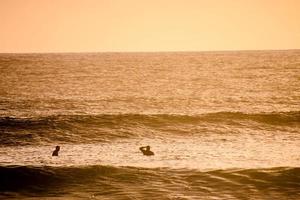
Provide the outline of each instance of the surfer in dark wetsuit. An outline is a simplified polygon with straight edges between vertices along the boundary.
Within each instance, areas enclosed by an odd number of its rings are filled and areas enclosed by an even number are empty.
[[[53,151],[52,156],[58,156],[58,153],[60,149],[60,146],[56,146],[56,149]]]
[[[151,156],[155,154],[150,150],[150,146],[145,146],[143,147],[138,148],[140,149],[140,151],[144,154],[142,155]]]

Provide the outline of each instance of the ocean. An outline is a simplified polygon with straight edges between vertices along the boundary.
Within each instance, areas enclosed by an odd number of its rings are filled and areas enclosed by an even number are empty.
[[[300,199],[300,50],[289,50],[285,51],[248,51],[202,52],[114,53],[61,53],[39,54],[0,54],[0,199],[93,199],[134,200],[138,199],[187,200],[253,199],[292,200]],[[140,152],[139,147],[150,145],[155,156],[145,156]],[[60,146],[59,157],[51,156],[56,145]]]

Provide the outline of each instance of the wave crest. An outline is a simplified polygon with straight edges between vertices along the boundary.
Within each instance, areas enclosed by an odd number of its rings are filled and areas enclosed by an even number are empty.
[[[238,120],[250,120],[259,122],[263,123],[278,124],[282,125],[285,124],[295,123],[300,121],[300,111],[292,111],[290,112],[281,112],[259,113],[226,112],[209,113],[197,115],[189,115],[167,114],[111,114],[89,115],[57,115],[45,117],[31,118],[22,118],[4,117],[0,117],[0,127],[9,127],[32,128],[37,128],[45,126],[50,127],[57,127],[71,123],[79,123],[96,124],[100,125],[109,126],[125,124],[143,123],[147,125],[150,125],[155,122],[159,124],[164,124],[176,122],[179,123],[192,123],[204,121],[212,122],[214,121],[221,122],[219,121]]]
[[[182,130],[187,130],[186,126],[194,125],[199,127],[204,126],[229,124],[234,126],[239,125],[258,123],[267,126],[298,126],[300,121],[300,112],[297,111],[293,112],[289,112],[255,113],[251,114],[238,112],[226,112],[210,113],[198,115],[184,115],[162,114],[113,114],[91,115],[60,115],[44,117],[30,118],[18,118],[4,117],[0,118],[0,131],[2,134],[0,141],[0,145],[23,145],[35,143],[60,141],[61,142],[80,142],[84,141],[93,142],[101,142],[110,141],[114,139],[125,138],[139,137],[142,131],[135,131],[138,129],[148,133],[154,130],[160,130],[169,127],[183,127]]]

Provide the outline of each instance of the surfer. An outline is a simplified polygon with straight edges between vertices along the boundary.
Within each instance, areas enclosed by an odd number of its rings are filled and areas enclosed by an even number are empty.
[[[58,156],[58,153],[60,149],[60,146],[56,146],[56,149],[53,151],[52,156]]]
[[[151,156],[155,154],[150,150],[150,146],[145,146],[143,147],[138,148],[140,149],[140,151],[144,154],[142,155]]]

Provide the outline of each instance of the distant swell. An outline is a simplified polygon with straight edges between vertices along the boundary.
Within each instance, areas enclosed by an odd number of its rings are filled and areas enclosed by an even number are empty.
[[[295,111],[291,112],[282,112],[260,113],[254,113],[228,112],[224,112],[210,113],[199,115],[187,115],[165,114],[112,114],[90,115],[58,115],[46,117],[32,118],[24,118],[4,117],[0,117],[0,127],[30,128],[42,128],[40,127],[56,128],[63,127],[73,123],[82,123],[95,124],[105,126],[112,126],[126,124],[133,124],[138,123],[142,124],[149,125],[156,123],[163,125],[176,122],[177,123],[194,123],[206,121],[209,122],[216,122],[232,120],[249,120],[263,123],[276,124],[282,125],[296,123],[300,121],[300,111]]]
[[[294,112],[251,113],[253,114],[237,112],[222,112],[197,115],[153,114],[113,114],[91,115],[59,115],[44,117],[21,118],[5,117],[0,117],[0,130],[1,136],[0,141],[0,145],[20,145],[44,142],[60,141],[63,142],[80,142],[89,140],[104,141],[109,141],[118,138],[127,138],[136,137],[143,133],[135,131],[138,126],[146,130],[161,129],[170,126],[183,127],[187,125],[191,125],[204,126],[208,124],[216,125],[221,124],[234,125],[254,123],[260,123],[261,125],[282,126],[298,126],[300,121],[300,111]]]
[[[105,193],[112,195],[123,193],[142,193],[151,188],[153,194],[159,194],[176,192],[185,189],[191,194],[199,195],[203,194],[218,195],[228,193],[243,195],[264,192],[268,192],[283,193],[293,195],[299,195],[300,187],[300,168],[285,168],[249,169],[215,170],[203,172],[194,170],[147,169],[143,168],[122,167],[100,166],[74,167],[41,167],[19,166],[2,166],[0,169],[0,194],[9,191],[19,192],[28,194],[32,193],[36,194],[43,193],[51,194],[68,193],[76,192],[78,190],[83,190],[97,192],[98,196]]]

